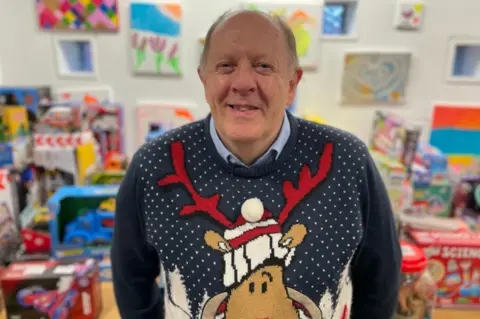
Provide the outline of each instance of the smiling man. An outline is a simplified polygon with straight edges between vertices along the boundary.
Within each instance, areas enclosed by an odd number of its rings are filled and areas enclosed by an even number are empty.
[[[299,68],[294,36],[288,26],[278,18],[251,11],[235,11],[221,16],[209,29],[198,73],[212,112],[204,119],[171,131],[144,145],[135,155],[117,196],[115,229],[111,255],[116,300],[123,318],[153,318],[252,319],[259,318],[282,319],[302,318],[317,319],[389,319],[397,303],[401,256],[392,210],[387,193],[365,144],[350,134],[335,128],[298,119],[285,110],[292,102],[303,71]],[[165,303],[163,308],[155,281],[161,271],[165,281]]]

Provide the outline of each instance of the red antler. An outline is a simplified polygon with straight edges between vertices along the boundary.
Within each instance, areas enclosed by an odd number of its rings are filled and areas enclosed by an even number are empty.
[[[206,213],[215,220],[224,226],[230,228],[233,226],[232,222],[225,217],[217,208],[220,195],[216,194],[211,197],[207,198],[202,197],[197,193],[190,180],[185,169],[184,152],[183,145],[178,141],[171,143],[171,152],[173,163],[175,173],[167,176],[157,182],[158,185],[163,186],[179,183],[183,184],[191,195],[194,202],[192,205],[186,205],[181,209],[180,214],[181,216],[190,215],[196,212],[202,212]]]
[[[324,150],[319,162],[317,173],[313,177],[308,165],[304,164],[300,172],[298,186],[296,189],[291,181],[285,181],[283,184],[283,192],[286,202],[284,207],[280,213],[278,221],[281,226],[287,218],[294,207],[297,204],[309,193],[327,177],[327,175],[331,168],[332,160],[333,146],[332,142],[325,145]]]

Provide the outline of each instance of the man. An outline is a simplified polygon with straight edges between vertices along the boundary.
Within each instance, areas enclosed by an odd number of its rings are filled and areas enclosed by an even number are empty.
[[[161,272],[165,280],[165,318],[289,319],[293,318],[388,319],[393,313],[397,301],[401,256],[390,203],[384,186],[364,143],[350,134],[334,128],[298,119],[284,110],[292,103],[302,72],[298,65],[295,40],[289,27],[279,19],[258,12],[238,11],[222,15],[208,32],[199,72],[212,113],[206,119],[173,130],[145,145],[135,154],[118,194],[115,232],[111,256],[116,299],[122,318],[160,318],[163,311],[155,280]]]

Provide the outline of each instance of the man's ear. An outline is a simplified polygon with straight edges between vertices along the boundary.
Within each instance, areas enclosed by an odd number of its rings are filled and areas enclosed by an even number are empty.
[[[298,67],[295,71],[295,76],[296,80],[295,87],[296,87],[302,78],[303,74],[303,69],[299,68]]]
[[[197,73],[202,83],[205,84],[204,78],[202,74],[202,71],[200,67],[197,68]]]
[[[295,97],[297,90],[298,84],[300,81],[303,75],[303,71],[301,68],[297,68],[294,73],[294,75],[292,79],[289,84],[290,84],[288,100],[288,102],[287,106],[292,104],[295,98]]]

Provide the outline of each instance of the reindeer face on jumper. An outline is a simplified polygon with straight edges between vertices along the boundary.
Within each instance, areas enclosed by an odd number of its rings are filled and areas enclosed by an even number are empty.
[[[262,202],[255,197],[244,202],[241,210],[242,216],[235,222],[236,227],[231,230],[226,230],[224,236],[212,231],[207,231],[205,235],[205,241],[207,245],[223,254],[225,270],[224,275],[224,285],[231,290],[226,305],[226,318],[299,318],[293,301],[289,298],[284,279],[283,270],[290,262],[295,248],[301,244],[307,233],[306,227],[301,224],[294,224],[289,231],[282,235],[277,221],[273,219],[271,214],[263,209]]]
[[[223,282],[226,291],[211,298],[206,304],[201,319],[211,319],[219,315],[224,315],[226,319],[271,319],[322,318],[320,310],[309,298],[294,289],[287,287],[284,278],[284,271],[291,263],[297,247],[302,244],[307,234],[307,228],[302,224],[294,224],[287,229],[283,229],[284,224],[292,212],[293,208],[301,201],[326,178],[331,166],[333,147],[331,143],[326,144],[318,165],[317,171],[313,176],[308,165],[303,165],[296,188],[291,181],[283,181],[284,208],[275,216],[264,208],[260,199],[252,198],[245,201],[240,210],[240,214],[235,221],[230,221],[218,208],[220,193],[209,197],[203,197],[196,191],[189,178],[184,165],[184,151],[181,142],[172,142],[171,149],[175,172],[158,181],[159,186],[163,186],[180,183],[184,185],[192,197],[194,204],[183,206],[179,214],[183,216],[201,212],[207,214],[211,219],[224,227],[223,234],[210,230],[205,233],[204,240],[207,245],[222,255],[224,265]]]

